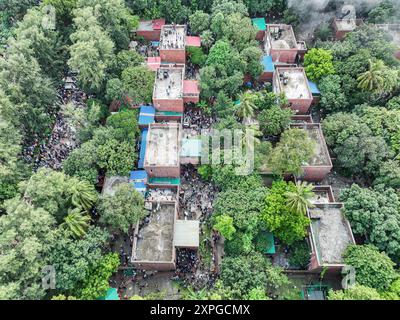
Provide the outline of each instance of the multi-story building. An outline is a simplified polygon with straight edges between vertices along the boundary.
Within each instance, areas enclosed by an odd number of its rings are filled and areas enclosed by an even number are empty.
[[[310,108],[313,101],[313,97],[309,85],[308,80],[305,73],[304,68],[298,67],[277,67],[275,71],[273,79],[273,89],[275,93],[284,93],[289,103],[289,107],[295,111],[299,114],[307,114]]]
[[[140,21],[139,24],[137,31],[136,29],[136,33],[139,37],[140,36],[149,41],[158,41],[160,40],[161,30],[162,28],[165,24],[165,19],[154,19],[156,20],[152,20]]]
[[[299,52],[299,49],[302,50],[302,45],[297,43],[293,29],[291,25],[279,24],[268,24],[265,31],[263,45],[265,54],[272,56],[273,62],[278,62],[291,64],[296,62],[297,56]]]
[[[297,123],[295,124],[291,124],[290,128],[298,128],[302,129],[306,131],[310,139],[315,142],[315,150],[314,154],[308,162],[304,163],[302,167],[303,173],[300,178],[307,181],[316,181],[314,182],[322,181],[331,171],[333,166],[331,160],[329,153],[328,148],[326,144],[320,124],[314,123]]]

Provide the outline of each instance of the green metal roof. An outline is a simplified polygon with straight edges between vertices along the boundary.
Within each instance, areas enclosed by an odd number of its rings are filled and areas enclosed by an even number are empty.
[[[180,178],[174,178],[162,177],[158,177],[156,178],[150,178],[148,181],[149,184],[168,185],[180,185]]]
[[[266,254],[275,254],[276,252],[274,235],[270,232],[266,231],[262,231],[260,232],[259,232],[256,239],[257,243],[258,250]]]
[[[252,21],[254,27],[259,31],[265,31],[266,29],[266,23],[265,18],[253,18]]]
[[[156,114],[157,115],[173,116],[181,116],[184,114],[180,112],[166,111],[157,111]]]
[[[97,300],[120,300],[118,293],[116,288],[109,288],[106,293],[105,296],[97,298],[99,299]]]

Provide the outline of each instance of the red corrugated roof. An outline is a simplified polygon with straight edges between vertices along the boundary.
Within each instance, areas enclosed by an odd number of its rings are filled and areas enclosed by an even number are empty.
[[[187,46],[200,47],[201,45],[201,38],[198,36],[187,36],[186,39],[186,44]]]
[[[183,93],[186,94],[198,94],[200,93],[198,85],[198,81],[194,80],[184,80],[183,87]]]
[[[157,19],[153,20],[153,29],[156,30],[161,30],[162,26],[165,25],[165,19]]]

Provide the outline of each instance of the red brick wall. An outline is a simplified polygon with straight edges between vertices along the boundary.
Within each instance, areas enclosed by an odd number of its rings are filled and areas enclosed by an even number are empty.
[[[304,172],[302,176],[301,176],[304,180],[314,182],[318,182],[324,179],[330,172],[332,168],[331,166],[310,166],[306,167],[303,167]]]
[[[311,256],[309,268],[309,270],[316,270],[320,268],[320,267],[317,260],[316,256],[317,255],[313,252]]]
[[[171,99],[165,100],[167,99],[154,99],[153,97],[153,104],[156,109],[156,110],[163,111],[183,112],[184,110],[184,104],[183,99],[169,100]]]
[[[298,111],[298,114],[306,114],[308,113],[310,108],[313,101],[312,97],[308,99],[290,99],[288,100],[291,105],[291,109]]]
[[[152,262],[146,263],[133,262],[132,265],[138,269],[147,270],[168,271],[174,271],[176,268],[175,262]]]
[[[180,177],[180,165],[176,166],[178,167],[162,167],[156,166],[158,167],[145,166],[144,168],[150,177],[166,177],[175,178]]]
[[[141,36],[145,39],[149,41],[158,41],[160,40],[161,30],[155,30],[151,31],[137,31],[137,35],[140,36]]]
[[[161,50],[160,48],[160,53],[161,61],[164,62],[170,62],[181,63],[185,64],[186,62],[186,51],[185,49],[179,50]]]
[[[199,100],[199,96],[186,96],[188,97],[184,97],[183,102],[186,103],[198,103],[200,99]]]
[[[338,40],[342,40],[345,36],[346,34],[350,32],[351,31],[344,31],[334,30],[336,31],[335,34],[335,38]]]
[[[296,49],[284,50],[277,50],[271,49],[271,55],[274,62],[279,61],[279,62],[290,63],[295,63],[297,55],[298,50],[295,48]]]
[[[180,116],[174,116],[158,115],[156,114],[155,118],[156,122],[164,122],[162,121],[169,122],[180,122],[182,121],[182,117]]]
[[[271,81],[273,78],[273,72],[264,72],[260,75],[259,80],[260,81]]]
[[[263,40],[265,35],[265,31],[261,30],[259,30],[256,35],[256,40],[261,41]]]

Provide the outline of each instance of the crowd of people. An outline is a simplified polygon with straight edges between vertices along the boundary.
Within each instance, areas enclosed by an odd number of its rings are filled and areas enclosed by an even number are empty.
[[[196,170],[191,164],[182,168],[181,189],[179,198],[182,217],[182,219],[205,221],[213,212],[213,203],[217,192],[213,184],[202,180]]]
[[[198,107],[192,104],[193,105],[185,107],[185,111],[183,117],[183,122],[184,134],[187,134],[189,136],[196,136],[200,135],[202,130],[206,130],[211,129],[212,125],[215,123],[215,119],[209,115],[205,114],[205,112]]]
[[[85,102],[87,98],[86,94],[76,86],[77,80],[74,74],[67,74],[63,80],[64,84],[59,87],[58,92],[59,102],[61,106],[58,112],[51,116],[54,116],[54,122],[52,125],[51,132],[47,140],[41,141],[38,137],[34,137],[29,145],[24,148],[23,152],[24,160],[33,165],[33,170],[35,171],[42,167],[58,170],[62,169],[62,163],[67,158],[70,153],[77,145],[77,140],[74,128],[67,122],[63,113],[63,108],[66,104],[71,103],[82,108],[86,108]]]

